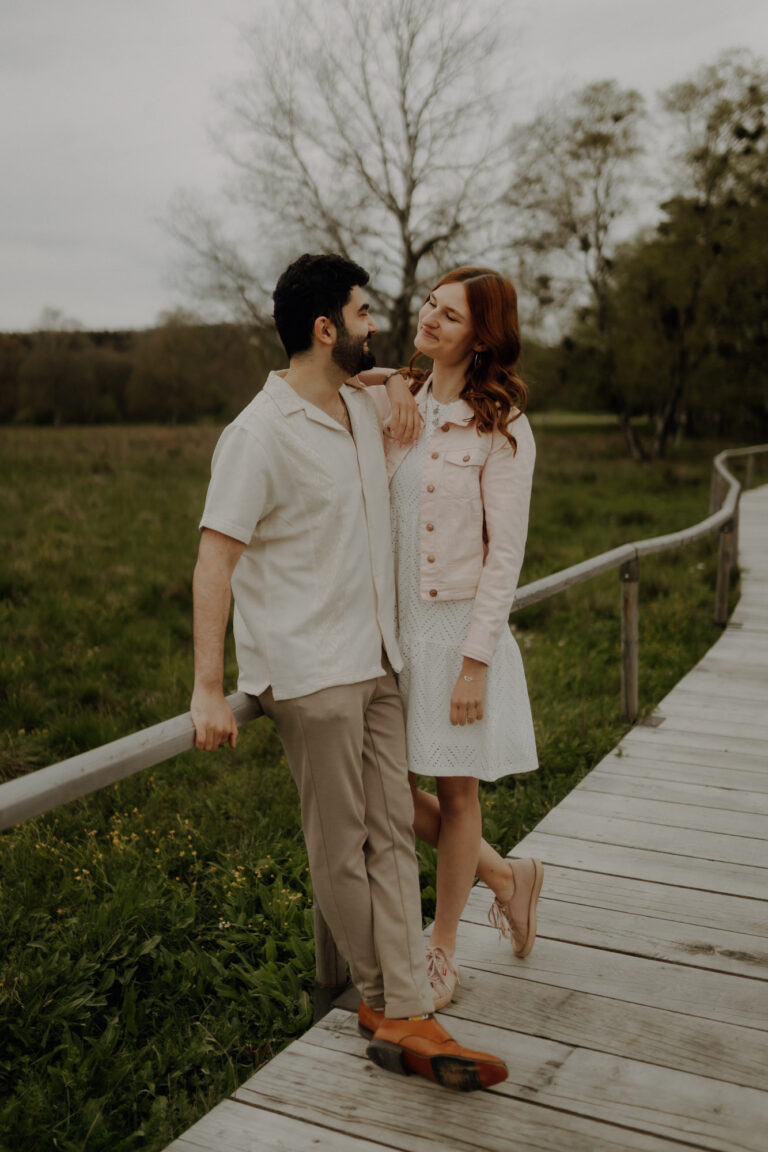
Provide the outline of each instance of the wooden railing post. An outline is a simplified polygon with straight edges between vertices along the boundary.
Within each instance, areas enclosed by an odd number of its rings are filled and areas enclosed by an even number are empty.
[[[719,546],[716,591],[715,623],[723,626],[727,624],[728,614],[728,601],[730,572],[734,557],[735,529],[735,517],[722,526],[719,533]]]
[[[722,506],[728,490],[728,483],[720,473],[717,467],[713,467],[710,488],[710,515],[718,511]]]
[[[752,487],[754,475],[754,455],[751,454],[747,456],[746,463],[746,467],[744,487],[745,490],[750,490]]]
[[[639,562],[636,557],[620,567],[621,592],[621,720],[632,723],[637,717],[639,705],[638,682],[639,614]]]
[[[319,1020],[329,1012],[333,1001],[339,996],[346,986],[347,978],[346,962],[339,952],[328,927],[317,904],[314,904],[314,929],[316,958],[315,1021]]]

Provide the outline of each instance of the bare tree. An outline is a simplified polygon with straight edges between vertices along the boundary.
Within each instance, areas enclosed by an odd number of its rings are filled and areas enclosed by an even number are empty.
[[[172,226],[195,261],[198,282],[220,299],[229,297],[254,319],[265,313],[265,285],[281,262],[307,247],[338,251],[365,264],[372,273],[372,290],[391,333],[391,353],[405,358],[414,300],[436,268],[461,258],[478,258],[487,247],[498,212],[505,175],[501,151],[508,84],[505,68],[492,69],[501,49],[498,19],[486,5],[471,7],[462,0],[381,0],[361,13],[354,0],[329,0],[321,6],[308,0],[288,0],[272,25],[255,27],[245,38],[249,59],[248,71],[226,96],[228,116],[221,140],[233,173],[227,191],[231,208],[245,225],[249,239],[228,234],[189,200],[176,205]]]

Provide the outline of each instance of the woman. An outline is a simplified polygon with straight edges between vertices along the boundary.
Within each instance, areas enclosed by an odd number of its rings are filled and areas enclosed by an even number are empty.
[[[461,268],[444,276],[429,294],[419,313],[415,355],[405,377],[387,376],[387,389],[372,390],[384,422],[400,385],[414,394],[422,424],[414,444],[399,424],[385,441],[391,486],[392,528],[397,578],[399,640],[405,664],[398,680],[405,708],[416,834],[438,850],[436,914],[427,955],[436,1009],[450,1002],[458,979],[455,951],[458,922],[477,874],[496,894],[489,918],[511,939],[516,956],[525,957],[533,946],[543,870],[539,860],[504,860],[482,838],[478,783],[537,768],[534,734],[521,656],[507,623],[524,555],[535,447],[525,415],[526,388],[515,372],[520,349],[515,288],[506,278],[486,268]],[[436,777],[437,797],[418,788],[419,774]],[[412,367],[419,352],[433,360],[429,377]],[[364,383],[382,382],[378,372],[363,375]]]

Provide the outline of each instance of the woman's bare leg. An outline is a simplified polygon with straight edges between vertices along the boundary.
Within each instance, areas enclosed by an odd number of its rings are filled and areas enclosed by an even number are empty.
[[[431,946],[440,947],[451,956],[455,953],[458,924],[475,879],[481,839],[481,818],[477,780],[469,777],[447,777],[437,779],[438,797],[440,809],[440,828],[438,842],[436,913],[430,940]]]
[[[476,874],[479,879],[490,888],[502,902],[509,900],[514,893],[515,885],[512,862],[506,860],[481,837]],[[441,809],[438,797],[419,788],[416,775],[409,773],[415,813],[414,830],[417,837],[436,849],[439,845],[441,824]]]

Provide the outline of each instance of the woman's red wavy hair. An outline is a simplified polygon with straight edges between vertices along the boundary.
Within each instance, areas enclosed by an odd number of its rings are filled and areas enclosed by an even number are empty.
[[[467,370],[461,396],[474,411],[476,428],[481,433],[501,432],[516,450],[516,441],[508,427],[526,408],[528,396],[526,385],[516,372],[521,350],[516,290],[510,280],[492,269],[466,266],[456,269],[443,276],[435,286],[458,282],[464,285],[476,340],[485,346],[483,351],[475,354]],[[417,393],[429,374],[413,365],[420,354],[416,351],[405,373],[412,379],[411,390]]]

